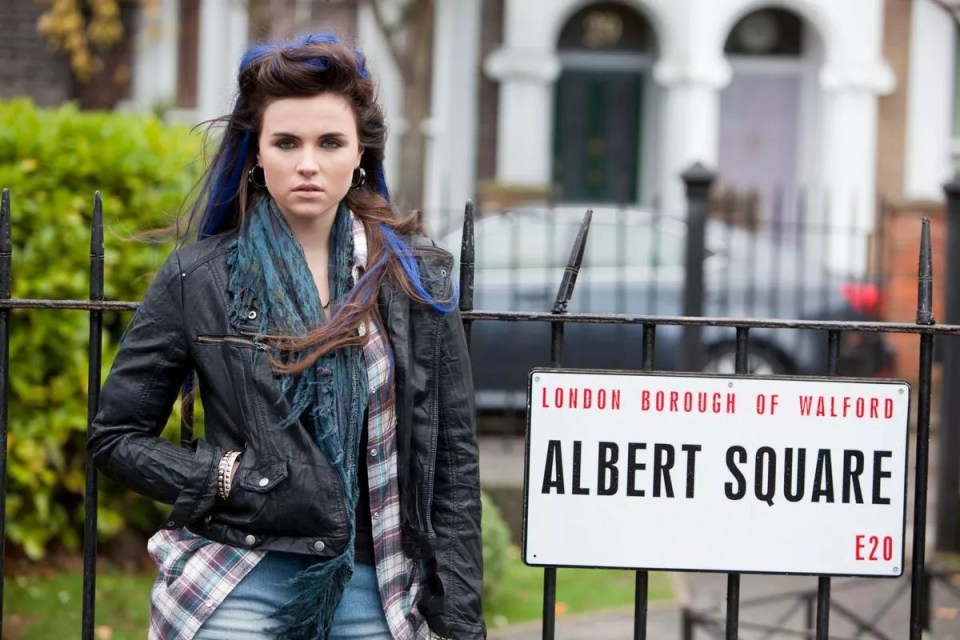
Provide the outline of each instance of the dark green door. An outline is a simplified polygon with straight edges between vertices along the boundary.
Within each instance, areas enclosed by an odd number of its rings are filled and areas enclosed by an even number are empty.
[[[639,130],[641,119],[641,93],[643,74],[636,72],[573,70],[563,70],[558,81],[555,94],[555,121],[553,159],[554,174],[553,179],[559,200],[568,202],[629,203],[637,201]]]

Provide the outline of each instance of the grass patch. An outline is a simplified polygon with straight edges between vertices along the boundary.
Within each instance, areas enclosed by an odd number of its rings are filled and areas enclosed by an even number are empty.
[[[557,573],[557,585],[556,604],[558,616],[629,605],[634,603],[636,573],[632,571],[592,569],[560,569]],[[485,616],[489,628],[497,628],[526,621],[542,619],[543,568],[526,566],[521,559],[519,549],[512,545],[509,554],[509,560],[503,584],[499,591],[485,601]],[[669,601],[674,597],[666,573],[652,571],[649,575],[649,601]]]
[[[78,569],[61,569],[39,568],[35,575],[8,577],[4,582],[4,640],[42,640],[79,637],[82,621],[82,571]],[[97,576],[95,637],[99,640],[143,640],[148,627],[149,593],[155,577],[153,573],[134,573],[118,569],[102,568]],[[633,604],[636,572],[592,569],[560,569],[557,575],[557,615],[566,615]],[[485,613],[488,626],[494,628],[541,618],[543,570],[523,564],[517,547],[511,545],[504,581],[497,593],[485,601]],[[649,583],[650,602],[670,600],[673,596],[666,574],[651,571]]]
[[[9,577],[4,580],[4,640],[49,640],[55,638],[79,638],[82,622],[82,571],[77,569],[55,571],[47,569],[38,575]],[[98,571],[96,594],[95,637],[99,640],[141,640],[146,636],[149,614],[149,593],[154,580],[154,574],[138,574],[114,569]]]

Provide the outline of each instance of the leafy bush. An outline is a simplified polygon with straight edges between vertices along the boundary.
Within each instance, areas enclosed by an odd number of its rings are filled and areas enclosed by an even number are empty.
[[[488,494],[484,490],[481,494],[482,514],[482,553],[484,566],[483,585],[483,596],[485,600],[492,598],[503,586],[509,560],[508,554],[511,546],[510,532],[498,508]]]
[[[197,175],[200,139],[185,127],[166,125],[151,115],[78,111],[74,106],[40,110],[26,100],[0,101],[0,187],[8,187],[11,193],[13,298],[81,299],[88,298],[91,214],[94,189],[100,191],[104,201],[106,297],[112,300],[139,300],[171,246],[135,240],[147,230],[170,227]],[[87,400],[89,323],[87,313],[75,311],[17,310],[10,315],[10,373],[7,508],[7,537],[35,559],[53,545],[76,548],[82,530]],[[99,514],[101,534],[113,534],[131,522],[154,522],[154,506],[108,483],[103,487]],[[107,372],[129,314],[107,313],[105,317],[103,377]]]

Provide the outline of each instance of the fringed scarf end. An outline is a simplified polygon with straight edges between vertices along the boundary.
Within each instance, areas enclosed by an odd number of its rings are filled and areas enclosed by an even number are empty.
[[[343,594],[345,586],[353,574],[353,554],[344,553],[337,557],[317,564],[299,573],[291,581],[297,596],[281,606],[274,616],[281,621],[281,625],[271,630],[278,640],[327,640],[334,616]]]

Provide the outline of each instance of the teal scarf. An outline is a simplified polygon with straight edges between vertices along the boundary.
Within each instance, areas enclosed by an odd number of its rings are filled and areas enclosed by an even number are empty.
[[[281,387],[291,404],[291,413],[277,426],[283,428],[301,428],[300,423],[312,431],[313,438],[339,474],[344,488],[350,528],[346,551],[338,557],[318,562],[295,577],[293,585],[298,596],[283,606],[277,615],[283,618],[284,625],[276,630],[278,637],[291,640],[325,640],[344,589],[353,572],[356,504],[358,499],[357,466],[360,436],[367,399],[367,375],[361,346],[350,346],[325,354],[311,367],[299,374],[282,376]],[[251,209],[236,240],[230,246],[228,261],[231,322],[237,327],[245,323],[250,308],[260,308],[259,334],[273,333],[290,336],[302,336],[323,323],[325,318],[319,295],[301,247],[271,198],[264,198]],[[351,290],[354,253],[351,213],[341,203],[331,232],[329,268],[331,309],[342,303]]]

